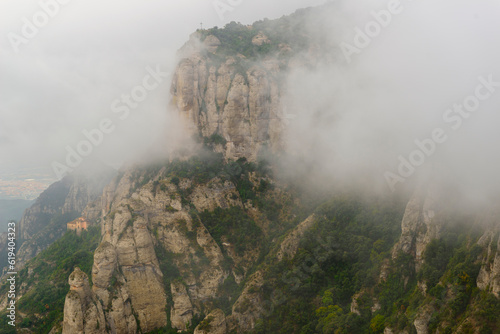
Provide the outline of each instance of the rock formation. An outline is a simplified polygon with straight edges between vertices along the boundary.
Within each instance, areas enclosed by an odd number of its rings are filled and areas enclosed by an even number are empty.
[[[104,188],[100,197],[96,198],[77,186],[64,188],[66,193],[59,206],[64,210],[82,210],[89,219],[101,219],[101,241],[94,254],[91,288],[85,275],[77,267],[70,277],[71,289],[66,298],[64,314],[64,333],[131,333],[146,332],[170,326],[178,330],[192,330],[198,320],[194,334],[244,333],[252,330],[276,309],[287,303],[287,298],[278,301],[274,291],[296,291],[293,280],[284,282],[285,273],[293,273],[300,286],[306,286],[312,281],[313,273],[331,270],[336,260],[346,267],[357,258],[339,246],[344,240],[328,241],[314,254],[300,258],[304,238],[319,225],[318,220],[328,220],[311,210],[287,220],[280,220],[271,232],[269,211],[280,218],[302,203],[293,201],[290,189],[263,190],[261,200],[270,201],[275,194],[280,194],[280,201],[270,208],[266,204],[246,197],[246,190],[256,191],[268,184],[280,189],[278,182],[251,172],[243,185],[238,173],[203,171],[203,182],[187,176],[187,169],[174,177],[169,169],[174,163],[183,164],[191,172],[203,169],[199,164],[188,165],[191,154],[158,166],[135,166],[124,170]],[[289,65],[280,52],[290,52],[290,46],[280,42],[277,53],[255,60],[238,53],[229,54],[217,52],[227,47],[213,34],[197,32],[180,51],[181,57],[171,85],[172,106],[183,118],[188,131],[220,156],[223,163],[229,165],[237,160],[255,162],[263,151],[277,152],[284,148],[282,135],[285,128],[282,102],[284,69]],[[422,267],[425,249],[432,240],[440,237],[450,206],[442,199],[436,183],[418,188],[408,202],[402,221],[398,210],[397,224],[401,221],[402,235],[389,253],[394,241],[384,249],[386,239],[370,240],[370,233],[349,235],[375,264],[364,280],[374,279],[374,283],[351,293],[348,297],[345,318],[381,313],[383,301],[372,294],[393,278],[390,258],[395,259],[402,253],[412,255],[417,273]],[[263,245],[256,238],[248,249],[237,250],[219,225],[215,227],[200,217],[214,212],[233,209],[240,210],[245,216],[230,217],[228,230],[250,217],[270,245]],[[492,229],[483,236],[478,243],[489,251],[482,263],[477,286],[498,296],[500,290],[499,273],[500,262],[498,229]],[[434,309],[426,306],[413,313],[411,319],[403,319],[401,333],[408,333],[408,327],[419,333],[427,333]],[[250,40],[253,47],[269,47],[279,44],[261,31],[256,31]],[[341,229],[350,223],[331,220],[331,224]],[[405,290],[410,278],[405,277],[398,289]],[[398,305],[395,310],[403,315],[408,305]],[[314,301],[315,308],[322,302],[319,294]],[[387,327],[384,333],[398,333],[396,329]],[[273,279],[267,282],[271,269],[276,270]],[[229,294],[225,289],[231,285],[236,292]],[[354,272],[352,276],[337,279],[356,280]],[[335,273],[328,272],[327,280],[335,277]],[[23,231],[30,231],[27,219]],[[382,251],[372,245],[381,245]]]
[[[441,226],[437,216],[439,214],[438,209],[444,209],[440,206],[436,205],[437,200],[435,187],[420,187],[413,195],[406,207],[401,227],[402,231],[401,236],[398,243],[394,246],[392,255],[393,259],[397,257],[400,252],[412,255],[415,260],[416,272],[421,267],[423,254],[426,247],[431,240],[439,238]]]
[[[64,310],[63,333],[68,334],[90,333],[95,334],[102,333],[106,333],[106,324],[102,307],[100,303],[90,289],[87,275],[77,267],[69,278],[70,291],[66,297]]]
[[[245,157],[250,160],[255,160],[257,155],[264,145],[268,145],[272,149],[278,149],[282,147],[281,137],[283,130],[283,112],[281,104],[280,73],[280,62],[272,59],[259,64],[248,63],[238,57],[228,56],[219,63],[215,62],[204,52],[207,48],[211,54],[220,43],[215,36],[208,36],[205,40],[205,44],[197,42],[199,37],[195,33],[180,53],[186,56],[179,62],[172,82],[171,91],[173,98],[173,103],[185,120],[187,127],[191,129],[192,133],[199,133],[206,138],[215,135],[221,136],[226,142],[225,148],[221,148],[227,158],[234,159]]]
[[[480,289],[489,291],[500,298],[500,224],[496,223],[498,220],[498,213],[492,215],[491,212],[488,216],[490,225],[491,226],[483,235],[479,240],[478,244],[486,249],[486,253],[482,261],[482,265],[477,280],[477,285]]]
[[[198,325],[193,334],[227,334],[227,329],[226,318],[222,310],[218,309],[215,309],[207,315],[203,321]]]

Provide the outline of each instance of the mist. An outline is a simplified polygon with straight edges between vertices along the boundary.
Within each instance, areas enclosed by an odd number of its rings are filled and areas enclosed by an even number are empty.
[[[499,165],[498,107],[500,100],[500,74],[498,36],[500,5],[492,1],[448,1],[437,3],[426,1],[364,1],[334,1],[321,9],[321,18],[312,20],[306,27],[308,35],[322,37],[329,49],[328,56],[313,67],[294,67],[289,74],[284,101],[286,113],[294,116],[288,121],[286,144],[289,155],[282,171],[294,177],[303,177],[316,188],[355,187],[384,192],[411,189],[431,175],[435,181],[451,184],[471,198],[479,201],[500,191],[500,179],[495,175]],[[29,167],[44,168],[58,178],[53,165],[68,167],[68,156],[91,135],[96,144],[82,149],[91,152],[79,163],[73,159],[74,165],[88,165],[98,161],[118,169],[126,162],[143,160],[149,155],[163,155],[182,133],[173,110],[168,110],[170,82],[177,63],[176,52],[202,24],[204,28],[222,26],[233,20],[248,24],[264,18],[276,18],[304,7],[320,5],[326,1],[264,1],[242,2],[222,13],[216,10],[213,2],[197,1],[174,2],[156,1],[141,2],[129,0],[100,3],[96,1],[69,2],[27,43],[14,48],[9,33],[21,34],[24,16],[29,19],[41,9],[37,1],[3,1],[0,7],[0,48],[2,55],[0,66],[0,172]],[[463,104],[486,81],[490,85],[480,89],[482,98],[474,111],[460,114],[454,110],[454,104]],[[147,92],[139,101],[127,101],[135,93]],[[145,81],[155,88],[140,90]]]
[[[286,163],[287,173],[305,176],[316,187],[363,187],[370,190],[389,192],[412,188],[430,177],[436,182],[452,185],[471,200],[478,201],[500,192],[500,180],[497,176],[500,160],[499,152],[500,134],[498,130],[500,98],[500,47],[495,33],[500,27],[500,5],[493,1],[447,1],[438,3],[427,1],[359,1],[355,3],[343,1],[323,9],[321,19],[309,23],[309,34],[326,36],[332,58],[317,64],[314,69],[296,68],[291,71],[287,87],[286,112],[295,116],[288,126],[287,142],[295,163]],[[398,4],[396,13],[382,18],[385,26],[375,19],[391,12],[387,9]],[[464,100],[468,109],[462,108],[462,114],[454,109],[454,104],[464,104]],[[365,33],[368,43],[358,36],[359,29]],[[364,29],[370,21],[370,30],[368,35]],[[374,28],[375,21],[380,29]]]
[[[168,110],[170,82],[176,63],[176,52],[202,24],[204,27],[223,26],[233,20],[249,24],[264,17],[275,18],[292,12],[301,7],[317,5],[325,2],[314,0],[268,2],[264,1],[239,1],[218,9],[216,1],[193,0],[180,2],[155,0],[147,1],[128,0],[122,1],[66,1],[61,0],[25,1],[6,0],[0,3],[0,132],[0,175],[25,168],[44,169],[57,180],[65,172],[74,168],[67,163],[68,155],[72,166],[91,165],[98,162],[118,168],[128,161],[141,160],[147,150],[162,151],[162,143],[168,145],[174,136],[173,131],[179,129]],[[139,101],[132,101],[134,108],[130,107],[128,115],[124,116],[122,96],[131,94],[134,88],[142,86],[149,69],[161,71],[162,80],[155,88],[147,91],[147,96]],[[80,147],[85,154],[80,161],[69,152],[77,150],[82,141],[88,140],[83,131],[95,134],[93,147]],[[103,140],[94,130],[99,130],[104,119],[110,133],[103,133]],[[44,23],[44,8],[49,8],[53,15]],[[36,16],[39,28],[27,28],[26,20],[33,23]]]

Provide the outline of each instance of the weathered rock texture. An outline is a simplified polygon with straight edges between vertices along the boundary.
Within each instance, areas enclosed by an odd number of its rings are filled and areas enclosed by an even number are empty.
[[[486,251],[479,274],[477,278],[477,285],[480,289],[489,291],[495,295],[495,296],[500,298],[500,224],[494,222],[498,222],[498,215],[490,215],[487,219],[493,224],[491,228],[486,231],[483,236],[479,239],[478,244],[486,249]]]
[[[264,298],[261,292],[261,288],[264,284],[263,273],[259,271],[250,277],[243,291],[233,306],[232,310],[232,314],[229,318],[229,320],[232,324],[231,329],[237,329],[239,333],[244,333],[254,328],[257,321],[266,314]]]
[[[442,226],[439,222],[439,210],[443,207],[436,205],[436,195],[434,187],[422,187],[415,192],[407,205],[401,225],[402,231],[400,239],[393,249],[393,259],[401,252],[412,255],[414,257],[417,272],[422,263],[423,252],[431,240],[439,238],[439,234]]]
[[[278,252],[277,257],[279,261],[283,260],[285,258],[292,259],[296,254],[301,238],[307,230],[312,227],[315,221],[315,215],[313,214],[301,223],[293,230],[291,232],[284,240],[281,244]]]
[[[147,184],[137,189],[137,184],[142,180],[131,170],[115,180],[104,191],[100,206],[107,214],[102,224],[102,242],[95,252],[92,274],[93,285],[92,289],[102,302],[109,326],[118,333],[132,330],[137,327],[134,316],[139,320],[141,330],[146,331],[166,326],[167,320],[166,308],[168,295],[172,296],[173,305],[170,310],[171,325],[179,329],[186,329],[186,324],[190,322],[194,315],[201,313],[206,303],[217,296],[218,290],[224,281],[232,272],[225,266],[222,251],[205,227],[198,221],[193,219],[189,213],[190,207],[182,204],[179,192],[192,186],[191,181],[183,178],[178,188],[167,179],[161,179],[162,171]],[[191,188],[189,200],[199,211],[236,206],[243,206],[235,187],[231,182],[223,182],[214,177],[209,183]],[[157,255],[158,251],[169,255],[169,259],[160,259],[177,269],[179,278],[166,285]],[[241,260],[235,257],[235,261]]]
[[[261,211],[249,201],[244,201],[234,182],[214,175],[208,182],[197,183],[187,178],[177,177],[175,182],[165,167],[147,170],[138,167],[129,169],[109,183],[98,200],[89,198],[84,212],[89,217],[101,217],[102,240],[94,255],[91,292],[87,281],[74,273],[72,289],[65,300],[65,333],[78,333],[97,324],[87,316],[102,320],[109,333],[127,333],[146,332],[165,327],[169,317],[172,327],[185,331],[192,320],[202,314],[208,314],[196,328],[195,333],[244,333],[254,329],[258,321],[270,313],[274,306],[284,302],[277,297],[264,295],[266,284],[266,262],[292,260],[297,253],[303,236],[313,227],[317,217],[313,214],[287,233],[280,244],[275,244],[265,260],[258,262],[262,245],[256,242],[253,248],[241,254],[223,237],[216,238],[200,218],[201,212],[240,207],[255,220],[259,228],[266,234],[268,227]],[[202,41],[198,33],[180,50],[181,58],[174,75],[171,90],[173,107],[181,114],[190,133],[202,137],[229,161],[244,158],[254,162],[262,150],[278,151],[284,147],[282,135],[284,130],[282,73],[283,63],[280,57],[271,57],[252,63],[239,54],[229,56],[217,54],[222,42],[211,34]],[[418,189],[408,202],[402,223],[402,234],[392,253],[394,259],[402,252],[414,256],[417,272],[422,265],[424,249],[434,239],[439,238],[446,208],[433,184]],[[490,290],[498,295],[499,237],[492,232],[482,238],[481,244],[489,248],[488,259],[484,261],[480,274],[481,288]],[[215,301],[223,292],[224,285],[227,281],[239,284],[239,295],[231,296],[231,314],[224,315]],[[411,320],[418,333],[426,333],[433,310],[423,309]],[[262,32],[252,38],[253,46],[267,46],[271,41]],[[361,313],[357,298],[371,292],[365,289],[353,296],[351,312]],[[382,273],[378,276],[379,284],[388,278],[390,259],[382,263]],[[73,205],[60,204],[65,208],[80,209],[84,205],[68,193]],[[382,307],[376,298],[372,298],[371,312],[377,313]],[[283,52],[291,51],[288,45],[279,45]],[[250,180],[257,187],[260,180]],[[294,202],[287,199],[289,207]]]
[[[222,310],[216,309],[209,313],[202,322],[197,327],[194,332],[194,334],[227,334],[227,329],[226,318]]]
[[[74,272],[70,275],[69,279],[70,291],[67,295],[65,301],[63,325],[63,334],[77,334],[81,333],[89,334],[106,333],[106,324],[102,307],[100,303],[90,289],[87,275],[78,268],[75,268]]]
[[[414,319],[414,324],[417,334],[428,334],[429,332],[428,327],[432,314],[435,311],[429,306],[424,308],[418,313],[418,314],[415,320]]]
[[[250,160],[255,160],[260,149],[266,144],[272,149],[278,149],[282,147],[283,117],[281,102],[280,75],[279,62],[275,60],[270,60],[257,64],[242,66],[242,59],[235,57],[228,57],[220,63],[213,62],[204,51],[215,52],[219,41],[213,36],[208,36],[203,44],[198,41],[198,37],[195,33],[181,52],[185,57],[180,62],[176,70],[171,87],[173,103],[185,120],[186,127],[196,134],[200,133],[203,137],[209,137],[216,134],[221,136],[228,142],[222,150],[227,158],[237,159],[244,156]]]

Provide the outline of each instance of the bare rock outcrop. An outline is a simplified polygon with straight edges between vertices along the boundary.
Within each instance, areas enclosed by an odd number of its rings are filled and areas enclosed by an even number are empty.
[[[254,36],[252,40],[252,44],[257,46],[261,46],[264,44],[269,44],[270,42],[269,38],[262,32],[260,32],[255,36]]]
[[[215,309],[209,313],[201,323],[195,328],[194,334],[227,334],[227,329],[226,318],[223,311],[219,309]]]
[[[487,290],[494,294],[496,297],[500,298],[500,225],[497,224],[497,226],[493,227],[485,232],[478,242],[479,245],[484,247],[487,251],[482,263],[481,269],[477,278],[477,286],[482,290]]]
[[[279,261],[283,260],[285,257],[291,259],[295,256],[298,249],[301,238],[307,230],[311,228],[315,221],[315,215],[313,214],[306,219],[297,226],[284,240],[281,244],[278,252],[277,257]]]
[[[103,309],[95,296],[90,289],[87,275],[77,267],[69,277],[70,290],[66,297],[65,301],[63,325],[63,334],[77,334],[81,333],[90,334],[106,333],[106,324]]]
[[[416,269],[418,271],[422,264],[423,258],[423,253],[427,245],[434,239],[439,238],[440,232],[442,227],[437,218],[437,211],[435,190],[432,186],[425,189],[421,188],[416,191],[408,203],[402,221],[402,231],[400,239],[393,249],[392,257],[396,258],[400,251],[401,252],[414,256]]]
[[[142,217],[132,221],[131,213],[124,208],[122,212],[115,214],[113,221],[113,236],[107,235],[94,254],[93,278],[95,282],[94,290],[107,306],[112,300],[113,304],[107,310],[113,313],[112,317],[118,330],[124,330],[121,326],[133,327],[133,321],[121,322],[119,318],[130,318],[132,305],[143,330],[152,330],[166,325],[166,315],[165,311],[166,295],[163,287],[162,276],[154,249],[153,242],[146,225],[146,221]],[[108,292],[110,285],[112,290]]]
[[[178,281],[171,282],[171,290],[173,301],[173,306],[171,310],[171,318],[172,326],[182,330],[186,330],[186,325],[190,322],[193,317],[194,313],[194,308],[189,297],[187,290],[185,286],[182,282]]]
[[[222,182],[217,177],[206,184],[201,185],[197,185],[194,189],[190,199],[197,210],[201,212],[205,210],[213,211],[215,208],[219,207],[225,209],[234,206],[243,206],[239,198],[238,192],[234,184],[229,181]]]
[[[231,273],[226,267],[222,251],[205,226],[189,214],[190,206],[183,206],[179,192],[190,188],[189,200],[199,210],[213,210],[219,207],[243,206],[236,189],[231,182],[223,182],[216,178],[206,184],[193,187],[191,182],[186,179],[181,180],[177,186],[164,179],[137,187],[137,182],[141,182],[142,176],[126,171],[121,178],[114,181],[106,189],[102,198],[102,207],[107,213],[102,222],[103,239],[94,254],[94,264],[92,272],[94,285],[92,289],[102,302],[109,328],[117,332],[133,332],[138,326],[134,317],[140,321],[141,330],[148,331],[166,326],[167,316],[165,309],[167,304],[167,292],[157,252],[158,248],[169,254],[168,265],[177,268],[179,278],[172,281],[168,287],[173,298],[170,313],[172,326],[183,330],[195,314],[200,314],[205,302],[217,297],[217,293],[224,281]]]
[[[417,332],[417,334],[428,334],[429,332],[428,326],[433,312],[435,312],[433,308],[429,306],[427,306],[422,309],[419,312],[417,316],[414,321],[414,325]]]
[[[259,319],[266,314],[264,299],[261,292],[261,288],[264,284],[264,280],[262,272],[258,271],[248,279],[248,281],[243,291],[233,306],[232,311],[232,315],[228,317],[233,326],[230,327],[236,327],[239,333],[244,333],[254,328],[258,319]]]
[[[221,44],[220,40],[216,37],[212,35],[209,35],[204,41],[204,45],[208,51],[208,52],[213,53],[214,53],[218,50],[217,49]]]
[[[274,66],[269,66],[269,62],[262,65],[244,65],[242,59],[230,57],[218,65],[202,52],[207,46],[200,43],[196,44],[192,41],[184,48],[191,50],[182,52],[185,56],[180,62],[174,75],[171,90],[173,98],[173,104],[184,118],[186,127],[193,133],[209,137],[216,134],[224,138],[226,142],[223,152],[227,158],[235,159],[244,157],[250,160],[255,160],[260,149],[266,145],[271,149],[278,149],[282,147],[281,139],[284,124],[280,90],[279,74],[279,62]],[[216,48],[217,42],[210,35],[205,42],[209,48]]]

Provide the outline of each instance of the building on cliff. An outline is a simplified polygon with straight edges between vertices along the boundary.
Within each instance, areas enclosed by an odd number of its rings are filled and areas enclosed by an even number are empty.
[[[82,231],[83,230],[87,230],[90,225],[90,222],[84,217],[80,217],[68,223],[67,224],[67,230],[71,230],[76,231],[76,232],[79,236]]]

